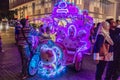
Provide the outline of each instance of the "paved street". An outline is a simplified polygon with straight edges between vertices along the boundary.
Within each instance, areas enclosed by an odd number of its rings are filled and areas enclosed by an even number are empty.
[[[13,29],[10,29],[9,31],[5,33],[5,32],[3,33],[2,31],[3,50],[4,48],[5,52],[6,53],[0,53],[0,80],[21,80],[20,77],[21,64],[20,60],[20,56],[17,49],[16,45],[13,43],[15,43],[14,40],[14,33]],[[83,61],[83,67],[81,71],[80,72],[76,72],[73,66],[68,66],[65,72],[59,75],[54,78],[49,79],[41,78],[40,79],[39,75],[37,75],[33,77],[31,77],[25,80],[94,80],[95,70],[95,64],[92,59],[92,56],[89,56],[85,55]]]
[[[0,53],[0,80],[19,80],[19,76],[18,78],[20,70],[20,58],[18,53],[17,48],[14,43],[13,29],[9,30],[11,31],[4,33],[6,32],[3,33],[2,31],[2,38],[3,44],[3,48],[5,51],[5,53]]]

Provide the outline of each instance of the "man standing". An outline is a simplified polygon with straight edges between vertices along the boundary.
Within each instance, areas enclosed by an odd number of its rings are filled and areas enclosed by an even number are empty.
[[[108,64],[106,74],[105,80],[112,80],[110,79],[115,80],[117,80],[119,76],[120,68],[119,70],[120,66],[120,34],[119,36],[120,32],[120,29],[118,28],[116,28],[116,21],[115,23],[114,19],[107,19],[109,20],[105,20],[109,22],[110,26],[110,35],[114,43],[114,46],[111,47],[111,51],[112,49],[114,54],[113,57],[113,61],[108,62]]]
[[[20,24],[21,22],[22,27],[21,25],[21,28],[19,28],[19,32],[18,39],[19,37],[18,44],[18,49],[20,53],[21,57],[22,67],[22,79],[23,79],[27,78],[28,74],[27,70],[28,66],[28,63],[33,54],[33,52],[31,46],[32,48],[31,44],[32,46],[32,42],[31,39],[32,41],[31,37],[32,39],[31,35],[35,35],[38,36],[41,34],[37,32],[34,28],[30,26],[29,21],[26,19],[21,19]]]
[[[113,66],[114,64],[114,69],[113,76],[112,80],[117,80],[119,78],[120,74],[120,20],[117,20],[116,23],[117,23],[117,27],[115,31],[116,31],[115,43],[114,48],[114,63]]]

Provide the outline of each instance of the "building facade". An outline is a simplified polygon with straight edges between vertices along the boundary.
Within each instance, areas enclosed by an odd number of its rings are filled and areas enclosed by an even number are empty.
[[[88,9],[91,16],[93,17],[95,22],[102,22],[100,21],[104,20],[108,18],[112,18],[116,19],[116,6],[117,8],[116,4],[116,0],[84,0],[84,9]],[[88,5],[85,5],[86,4]]]
[[[116,19],[119,19],[120,21],[120,9],[119,11],[120,7],[120,0],[117,0],[117,8],[116,15]]]
[[[42,16],[50,14],[55,3],[61,0],[9,0],[10,8],[10,10],[16,10],[18,14],[15,16],[19,19],[25,17],[23,18],[29,17],[30,19],[42,17]],[[88,10],[90,15],[93,17],[95,22],[98,22],[106,19],[107,18],[116,18],[116,9],[117,7],[116,2],[117,4],[116,0],[64,0],[70,2],[71,2],[75,4],[81,9],[84,10],[82,9],[86,9]]]

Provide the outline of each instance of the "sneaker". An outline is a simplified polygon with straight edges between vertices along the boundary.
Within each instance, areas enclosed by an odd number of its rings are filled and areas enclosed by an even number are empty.
[[[27,76],[23,76],[22,78],[23,80],[27,78]]]
[[[30,76],[26,75],[22,77],[23,80],[27,78],[30,78],[28,77]]]
[[[2,50],[1,53],[4,53],[5,51],[6,50]]]
[[[1,51],[0,52],[0,53],[4,53],[6,51],[3,50]]]

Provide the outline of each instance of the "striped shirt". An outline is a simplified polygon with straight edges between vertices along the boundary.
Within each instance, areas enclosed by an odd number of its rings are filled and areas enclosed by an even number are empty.
[[[31,44],[32,44],[32,36],[40,36],[40,33],[35,30],[32,26],[27,26],[22,29],[21,27],[18,29],[19,31],[18,39],[19,41],[18,41],[18,45],[22,45],[22,46],[28,45],[28,42]],[[27,38],[28,42],[26,41]],[[24,32],[24,35],[23,35],[23,32]],[[22,30],[24,30],[22,31]],[[25,35],[25,37],[24,36]],[[25,37],[27,37],[25,38]]]

